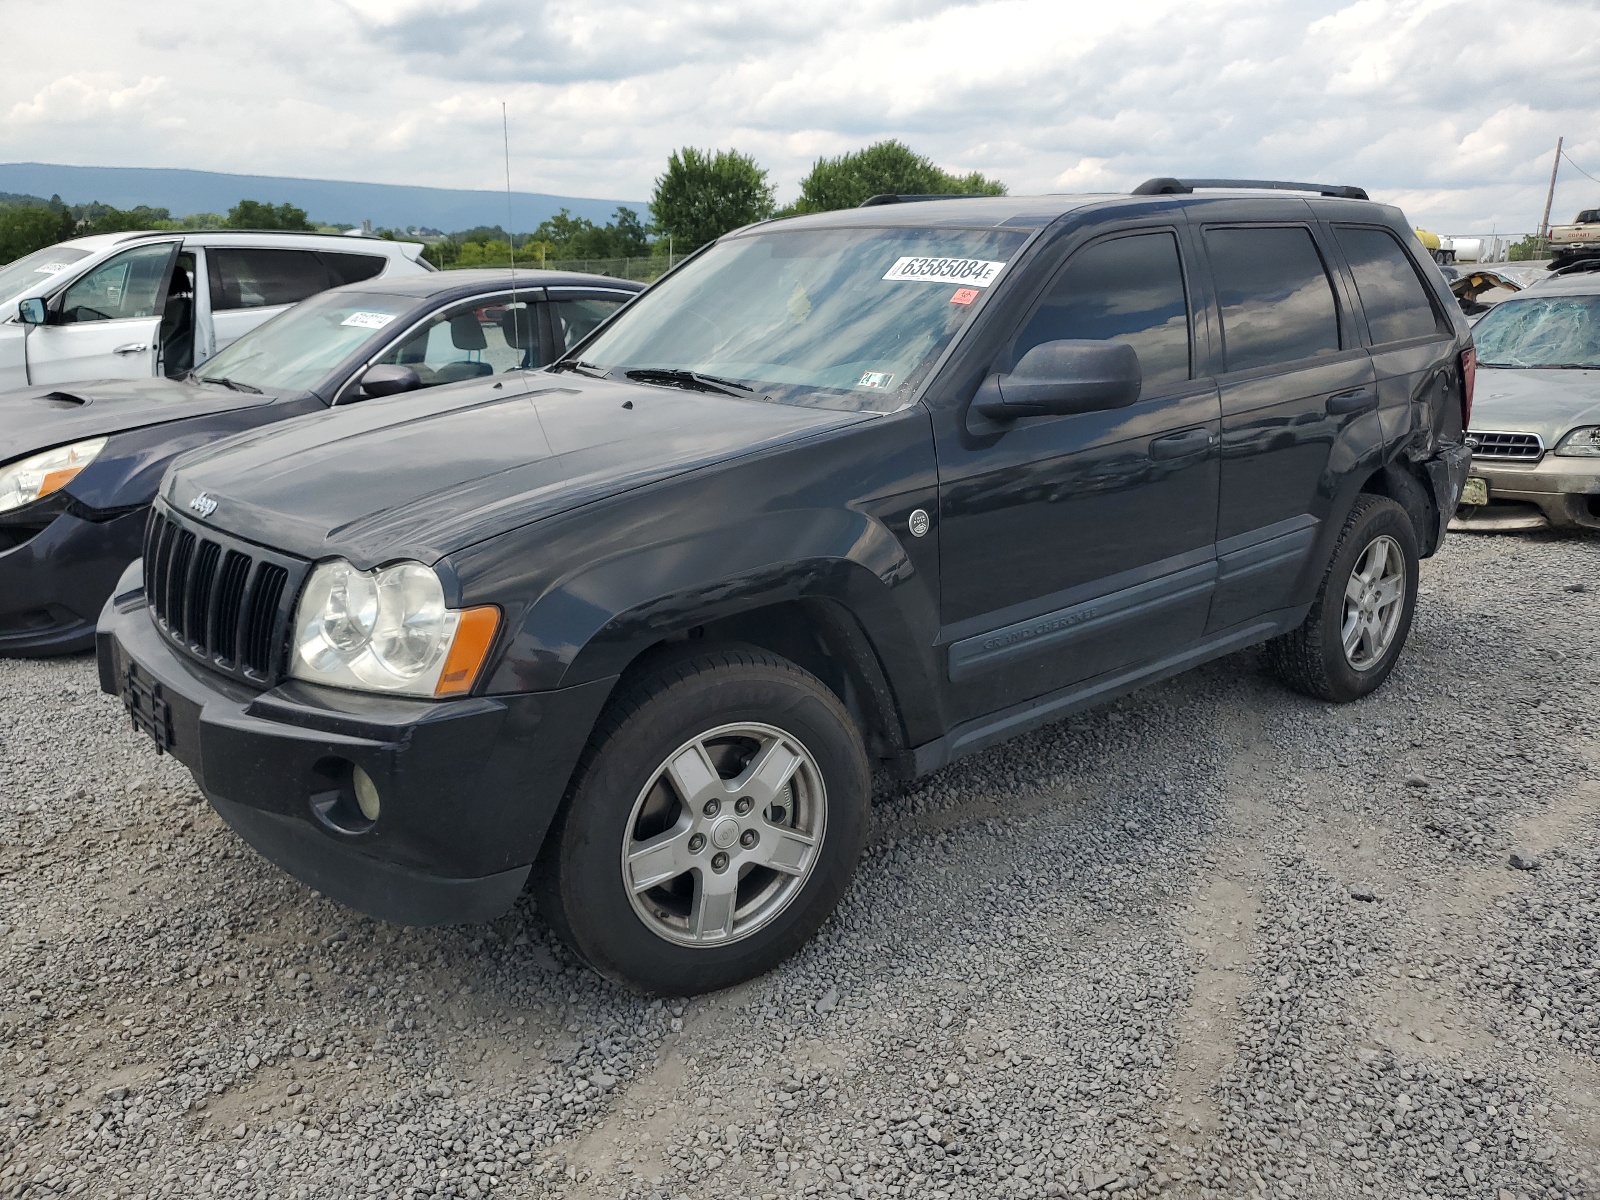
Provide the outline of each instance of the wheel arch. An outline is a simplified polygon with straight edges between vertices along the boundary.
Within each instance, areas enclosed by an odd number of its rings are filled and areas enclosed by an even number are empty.
[[[1369,473],[1358,488],[1356,495],[1367,494],[1382,495],[1394,500],[1406,511],[1416,535],[1419,557],[1428,558],[1438,550],[1440,521],[1431,489],[1426,480],[1398,456]],[[1352,496],[1345,512],[1355,503],[1356,496]]]
[[[759,647],[794,662],[824,681],[860,722],[864,739],[878,760],[895,762],[907,748],[935,735],[943,727],[933,646],[938,628],[936,562],[914,560],[882,520],[853,510],[797,510],[737,517],[684,539],[639,546],[591,563],[549,587],[518,619],[505,653],[485,689],[490,694],[563,688],[638,672],[686,649],[739,644]],[[774,562],[774,548],[788,556]]]

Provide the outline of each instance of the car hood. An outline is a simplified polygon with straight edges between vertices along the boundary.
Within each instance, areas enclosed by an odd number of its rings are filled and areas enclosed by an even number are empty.
[[[34,452],[80,440],[191,418],[258,406],[277,399],[276,395],[241,393],[219,386],[198,386],[161,378],[149,378],[36,387],[0,394],[0,462],[7,462]]]
[[[206,522],[245,539],[312,559],[340,556],[364,568],[404,558],[432,563],[453,550],[537,519],[705,465],[871,418],[869,414],[824,410],[616,381],[542,374],[497,384],[471,383],[356,405],[247,433],[178,460],[163,489],[169,503],[186,514],[201,491],[217,504]]]
[[[1547,446],[1553,446],[1566,431],[1576,426],[1600,424],[1600,370],[1480,368],[1477,372],[1471,423],[1475,431],[1524,432],[1539,434]]]

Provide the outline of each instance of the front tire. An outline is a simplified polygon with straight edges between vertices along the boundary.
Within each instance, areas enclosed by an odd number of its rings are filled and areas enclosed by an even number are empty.
[[[579,956],[605,976],[648,993],[686,995],[722,989],[770,970],[806,942],[832,911],[851,879],[869,827],[870,771],[859,731],[838,698],[816,678],[785,660],[753,648],[709,652],[673,664],[627,686],[602,715],[535,872],[537,901],[552,925]]]
[[[1417,592],[1419,557],[1415,531],[1406,510],[1389,497],[1362,493],[1347,518],[1311,609],[1301,627],[1266,644],[1268,664],[1288,686],[1320,699],[1345,703],[1374,692],[1388,678],[1403,648],[1413,616]]]

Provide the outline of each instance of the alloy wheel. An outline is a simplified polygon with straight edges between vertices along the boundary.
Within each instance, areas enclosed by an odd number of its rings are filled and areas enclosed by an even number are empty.
[[[690,945],[725,944],[748,936],[775,918],[799,896],[816,863],[825,831],[827,802],[821,773],[812,754],[795,738],[770,724],[742,723],[719,726],[685,742],[662,763],[638,795],[625,828],[621,858],[624,884],[634,911],[652,932],[668,941]]]
[[[1341,638],[1347,662],[1356,670],[1367,670],[1382,660],[1393,642],[1405,607],[1406,565],[1403,552],[1395,538],[1386,534],[1374,539],[1361,554],[1346,585]]]

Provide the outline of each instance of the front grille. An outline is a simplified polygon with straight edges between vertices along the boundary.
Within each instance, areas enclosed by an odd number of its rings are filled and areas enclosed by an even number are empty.
[[[1467,438],[1475,458],[1488,459],[1500,461],[1537,462],[1542,458],[1544,451],[1542,440],[1538,435],[1530,433],[1500,432],[1481,432],[1471,431]]]
[[[281,676],[292,606],[308,564],[182,520],[159,504],[152,508],[144,549],[146,596],[157,626],[186,653],[223,672],[255,684],[271,686]]]

